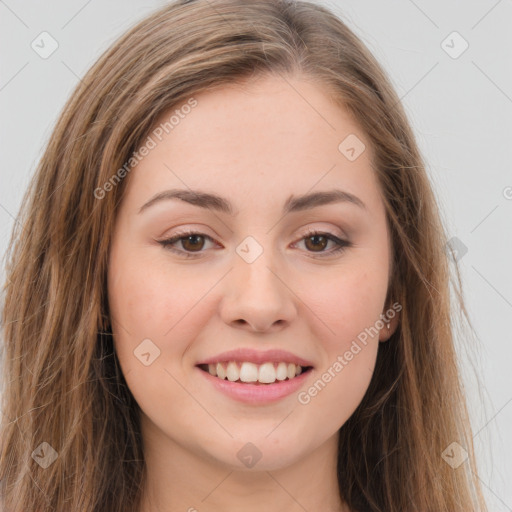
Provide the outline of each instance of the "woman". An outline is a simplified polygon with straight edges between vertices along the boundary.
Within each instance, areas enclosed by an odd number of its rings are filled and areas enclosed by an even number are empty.
[[[476,475],[470,428],[453,349],[446,238],[424,165],[402,107],[383,70],[356,36],[328,10],[308,2],[174,1],[134,27],[108,50],[86,75],[63,110],[27,196],[9,255],[4,314],[4,400],[0,473],[4,510],[138,511],[217,510],[455,511],[486,510]],[[465,309],[459,293],[459,313]]]

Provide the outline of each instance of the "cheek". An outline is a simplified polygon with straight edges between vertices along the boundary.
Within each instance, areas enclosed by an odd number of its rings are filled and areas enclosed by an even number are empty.
[[[163,264],[148,256],[148,251],[142,250],[136,246],[129,245],[124,249],[113,247],[110,260],[108,279],[108,289],[110,309],[115,319],[128,331],[135,337],[152,335],[160,339],[175,323],[180,312],[186,305],[186,295],[178,273],[175,278],[169,279],[168,272]]]
[[[118,257],[118,253],[113,248],[108,278],[108,288],[109,302],[115,336],[115,345],[120,361],[127,370],[135,368],[139,369],[140,363],[134,356],[134,352],[143,340],[149,339],[161,352],[152,367],[166,367],[175,366],[181,359],[191,340],[197,338],[212,313],[206,306],[208,302],[205,296],[219,278],[215,276],[207,277],[195,271],[192,266],[185,267],[178,272],[171,272],[166,260],[148,256],[146,251],[138,251],[134,248],[123,253],[131,255],[123,259]]]
[[[314,283],[303,281],[303,288],[307,306],[315,313],[319,327],[323,335],[318,337],[324,344],[327,352],[346,350],[350,347],[351,341],[355,339],[362,333],[374,326],[383,310],[387,289],[388,276],[385,268],[364,266],[359,267],[352,266],[344,268],[326,275],[325,279],[315,276]]]
[[[191,340],[195,339],[202,328],[200,299],[209,290],[203,279],[193,274],[174,273],[169,276],[169,269],[153,258],[150,262],[143,252],[132,250],[127,258],[118,258],[113,250],[108,278],[108,290],[115,349],[128,386],[137,401],[146,413],[156,418],[161,414],[161,405],[169,401],[169,394],[173,396],[173,408],[190,412],[187,408],[190,398],[170,375],[181,381],[183,377],[181,363]]]
[[[381,263],[374,264],[348,265],[337,273],[333,272],[324,281],[316,279],[316,287],[304,283],[304,290],[309,287],[308,305],[317,317],[318,331],[316,337],[323,349],[324,356],[311,386],[304,390],[298,401],[308,410],[337,411],[326,420],[325,428],[338,428],[350,417],[361,401],[372,378],[379,344],[378,335],[381,324],[377,323],[383,310],[387,289],[387,262],[385,258]]]

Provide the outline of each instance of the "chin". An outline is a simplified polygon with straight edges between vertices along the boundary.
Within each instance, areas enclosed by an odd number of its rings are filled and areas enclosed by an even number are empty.
[[[275,421],[273,427],[263,432],[251,434],[249,430],[245,436],[238,435],[217,446],[213,452],[211,445],[204,448],[217,462],[227,466],[230,470],[243,471],[274,471],[288,467],[304,456],[307,445],[312,444],[303,439],[299,441],[292,438],[292,433],[284,429],[280,432],[270,433],[277,423]]]

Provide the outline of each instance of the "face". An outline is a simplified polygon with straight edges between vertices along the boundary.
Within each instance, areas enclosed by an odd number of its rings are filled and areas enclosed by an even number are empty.
[[[336,433],[359,405],[372,377],[378,346],[392,332],[378,321],[387,308],[385,301],[389,278],[390,248],[384,207],[371,162],[370,143],[349,113],[334,105],[322,88],[301,78],[266,77],[195,95],[192,108],[176,108],[162,116],[163,123],[178,109],[172,129],[154,131],[147,153],[131,171],[116,222],[109,263],[108,292],[115,348],[129,388],[143,411],[142,424],[145,438],[229,467],[250,467],[246,455],[260,457],[257,468],[269,470],[286,467],[336,439]],[[162,197],[161,193],[171,190],[189,193],[188,198]],[[229,375],[225,380],[215,375],[218,361]],[[241,371],[243,379],[277,380],[273,383],[238,382]],[[337,195],[301,196],[338,190],[343,192]],[[189,192],[211,194],[221,198],[200,197]]]

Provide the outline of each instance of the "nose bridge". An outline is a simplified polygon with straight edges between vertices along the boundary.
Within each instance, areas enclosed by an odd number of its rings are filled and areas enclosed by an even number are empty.
[[[235,272],[241,286],[246,288],[248,292],[269,294],[276,296],[281,294],[283,285],[281,281],[277,278],[275,269],[280,267],[277,263],[274,251],[270,244],[271,237],[259,237],[260,241],[253,236],[248,236],[236,247]],[[269,295],[265,299],[270,300]]]
[[[236,253],[233,263],[234,268],[229,277],[230,283],[226,290],[226,294],[223,300],[222,314],[227,323],[244,321],[260,331],[268,328],[277,322],[290,321],[295,313],[294,295],[285,284],[286,280],[279,269],[283,267],[277,261],[275,251],[270,247],[265,247],[254,236],[247,236],[235,249]],[[271,237],[266,237],[265,241],[269,241]]]

